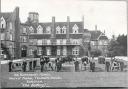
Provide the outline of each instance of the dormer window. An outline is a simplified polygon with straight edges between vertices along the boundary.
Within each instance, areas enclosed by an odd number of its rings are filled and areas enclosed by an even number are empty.
[[[37,29],[37,34],[42,34],[43,32],[43,28],[40,24]]]
[[[6,28],[6,22],[4,18],[2,16],[1,18],[1,23],[0,27],[2,28]]]
[[[32,26],[29,28],[30,34],[33,34],[34,32],[34,30]]]
[[[78,32],[79,27],[75,24],[72,28],[74,34],[77,34]]]
[[[66,26],[63,26],[61,33],[64,34],[66,34]]]
[[[46,34],[50,34],[51,32],[51,27],[49,25],[46,29]]]
[[[61,29],[60,26],[57,26],[56,29],[56,34],[60,34],[61,30],[60,32]]]

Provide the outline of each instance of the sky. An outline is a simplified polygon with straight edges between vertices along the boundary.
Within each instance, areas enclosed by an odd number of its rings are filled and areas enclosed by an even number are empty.
[[[39,14],[39,21],[42,22],[51,22],[52,20],[52,16],[55,16],[56,18],[56,22],[62,22],[67,20],[67,16],[70,16],[70,21],[82,21],[82,16],[84,16],[84,28],[91,30],[95,30],[95,26],[96,24],[99,31],[100,29],[103,33],[105,29],[105,33],[110,39],[114,33],[115,37],[116,36],[124,34],[126,35],[127,33],[127,5],[126,1],[96,1],[90,0],[92,1],[82,0],[1,0],[1,11],[4,12],[12,12],[16,6],[20,7],[20,18],[21,22],[25,22],[27,19],[29,11],[30,12],[38,12]]]

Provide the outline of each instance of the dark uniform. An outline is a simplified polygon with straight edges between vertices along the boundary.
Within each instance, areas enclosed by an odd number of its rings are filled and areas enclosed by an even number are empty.
[[[27,65],[26,61],[23,61],[22,68],[23,68],[23,72],[26,72],[26,65]]]
[[[12,66],[13,62],[11,60],[9,63],[9,72],[12,72]]]
[[[41,68],[41,72],[45,71],[44,70],[44,67],[45,61],[43,57],[41,57],[40,62]]]
[[[91,60],[90,65],[90,69],[93,73],[95,70],[95,62],[92,62]]]
[[[106,61],[105,66],[107,72],[111,71],[110,70],[110,62]]]
[[[77,60],[74,62],[75,66],[75,70],[76,72],[79,71],[79,62]]]
[[[33,69],[35,69],[37,61],[38,60],[34,60],[33,63]]]
[[[123,71],[124,67],[124,62],[120,62],[120,70]]]

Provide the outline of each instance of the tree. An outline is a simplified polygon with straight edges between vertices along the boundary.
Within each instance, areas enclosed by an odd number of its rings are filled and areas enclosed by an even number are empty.
[[[124,35],[119,35],[117,39],[118,44],[119,42],[119,47],[121,48],[121,52],[123,55],[124,56],[128,55],[127,54],[127,35],[126,35],[122,34]]]
[[[127,36],[121,35],[120,34],[117,38],[117,40],[112,40],[114,39],[111,40],[109,45],[108,48],[108,56],[112,57],[117,56],[126,56],[127,54]]]
[[[95,49],[91,50],[91,55],[95,57],[96,57],[100,56],[102,52],[100,52],[102,51],[98,49]]]

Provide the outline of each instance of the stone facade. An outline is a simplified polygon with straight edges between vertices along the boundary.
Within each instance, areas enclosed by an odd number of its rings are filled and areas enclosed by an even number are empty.
[[[28,57],[33,57],[33,51],[36,51],[38,55],[46,55],[51,57],[62,56],[66,56],[70,55],[77,56],[81,56],[86,55],[81,51],[85,51],[84,50],[81,45],[82,45],[83,39],[84,28],[83,23],[84,23],[83,20],[78,22],[70,22],[70,18],[68,16],[67,18],[67,22],[57,22],[55,21],[55,17],[52,17],[52,21],[51,22],[43,23],[38,22],[38,13],[32,12],[30,12],[29,15],[28,20],[26,22],[21,24],[21,35],[22,39],[24,38],[28,41],[24,42],[21,42],[21,48],[22,50],[24,46],[26,49],[25,55]],[[26,35],[22,33],[24,29],[28,30],[26,31],[27,35],[25,36]],[[21,53],[23,53],[23,52],[21,49]],[[23,57],[22,55],[21,57]]]
[[[20,34],[19,29],[20,24],[19,15],[19,9],[17,6],[13,12],[5,13],[1,12],[3,13],[0,13],[1,25],[0,23],[1,34],[1,38],[0,36],[1,40],[1,44],[2,44],[7,47],[7,48],[12,56],[12,58],[17,58],[21,57],[19,55],[19,49],[15,49],[18,48],[19,48],[19,43],[20,45],[19,38],[19,32]]]

